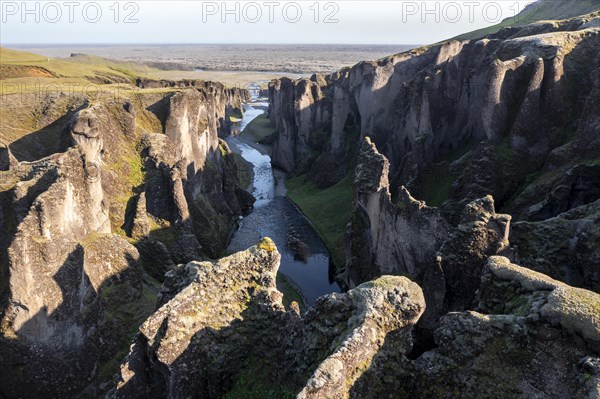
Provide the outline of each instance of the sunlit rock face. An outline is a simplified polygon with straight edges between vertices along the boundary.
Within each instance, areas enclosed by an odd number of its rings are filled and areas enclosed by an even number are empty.
[[[418,323],[425,309],[425,297],[419,286],[405,277],[383,276],[357,286],[346,293],[323,296],[302,316],[294,305],[286,309],[274,284],[280,257],[272,241],[265,238],[255,246],[215,262],[193,262],[178,267],[168,274],[159,296],[159,308],[141,327],[108,398],[174,397],[181,398],[197,395],[204,398],[239,397],[250,392],[266,392],[273,397],[324,398],[365,398],[394,397],[447,398],[450,391],[454,395],[478,395],[483,398],[543,396],[550,397],[594,397],[600,381],[598,365],[600,330],[598,319],[599,294],[572,287],[547,276],[514,264],[504,257],[491,256],[480,270],[480,280],[471,310],[445,313],[435,328],[432,345],[427,348],[413,346],[414,325]]]
[[[428,306],[424,316],[420,321],[421,326],[432,330],[443,313],[471,308],[479,285],[482,270],[489,256],[510,253],[509,244],[510,215],[496,214],[493,197],[489,196],[470,202],[464,209],[458,226],[454,227],[444,218],[439,210],[413,198],[405,187],[401,187],[396,201],[390,197],[388,174],[389,162],[377,149],[369,138],[365,138],[360,150],[354,177],[353,204],[346,234],[346,243],[348,259],[344,273],[345,282],[350,287],[386,274],[409,276],[422,286]]]
[[[0,225],[7,234],[1,241],[1,322],[0,387],[8,397],[57,397],[98,396],[117,368],[119,357],[138,325],[154,308],[156,296],[148,282],[142,283],[143,269],[161,282],[166,272],[175,267],[174,262],[186,262],[219,252],[224,248],[239,214],[253,205],[251,196],[240,194],[236,176],[236,165],[231,152],[217,136],[227,134],[230,114],[240,111],[245,92],[203,82],[182,92],[161,94],[143,93],[130,99],[102,97],[86,103],[67,117],[59,141],[64,151],[36,161],[17,163],[7,149],[7,180],[1,190]],[[198,225],[206,222],[207,217],[212,221],[198,233]],[[158,239],[152,232],[161,229]]]
[[[600,295],[586,290],[575,288],[524,267],[513,264],[505,257],[490,257],[483,270],[474,310],[448,313],[441,318],[439,326],[435,331],[432,347],[407,357],[399,356],[394,347],[384,345],[370,367],[351,391],[354,397],[377,398],[393,393],[394,397],[446,398],[452,396],[473,396],[486,398],[543,397],[555,398],[570,397],[594,398],[600,386],[598,333],[600,326],[598,319],[598,307]]]
[[[105,353],[112,353],[125,332],[112,313],[117,301],[125,307],[134,303],[140,298],[142,272],[137,249],[120,237],[111,234],[107,207],[104,199],[98,163],[88,163],[84,148],[74,148],[30,167],[29,179],[19,181],[14,190],[13,203],[24,207],[13,209],[18,222],[15,234],[7,253],[9,276],[2,322],[3,333],[1,362],[3,391],[16,397],[26,394],[31,397],[41,397],[49,392],[59,395],[72,395],[81,389],[82,384],[94,376],[98,363]],[[15,377],[13,373],[18,364],[27,364],[21,374]]]
[[[264,384],[276,397],[298,393],[301,398],[347,397],[350,387],[366,368],[379,349],[393,332],[400,348],[410,349],[410,330],[424,310],[424,299],[419,287],[404,277],[384,277],[362,285],[346,294],[334,294],[320,298],[312,309],[302,318],[292,309],[286,311],[281,302],[282,295],[275,287],[275,275],[279,266],[280,256],[273,242],[266,237],[254,247],[215,262],[194,262],[178,267],[168,275],[161,293],[160,308],[144,323],[121,371],[121,377],[115,390],[108,396],[117,398],[158,397],[187,397],[193,394],[208,398],[232,395],[255,384]],[[257,381],[245,381],[251,374]]]
[[[426,206],[424,202],[415,200],[403,186],[397,202],[392,201],[388,179],[389,162],[377,149],[369,138],[365,138],[361,147],[354,176],[353,194],[353,204],[347,234],[348,259],[345,276],[346,284],[351,287],[378,276],[386,274],[406,275],[418,280],[422,280],[425,266],[434,259],[440,246],[449,237],[450,227],[437,209]]]
[[[558,215],[571,207],[588,203],[598,198],[589,169],[582,167],[568,173],[575,163],[587,163],[595,158],[600,146],[598,134],[598,85],[600,60],[596,50],[600,44],[597,14],[565,20],[507,29],[477,40],[463,41],[452,40],[444,43],[416,49],[372,62],[364,62],[328,75],[295,80],[281,79],[271,83],[269,116],[276,131],[273,147],[273,165],[295,174],[305,174],[317,184],[332,185],[346,175],[346,163],[360,147],[363,138],[368,136],[390,163],[389,178],[393,197],[405,185],[416,198],[437,200],[454,224],[458,224],[462,208],[470,201],[491,194],[502,208],[506,205],[518,215],[539,220]],[[561,179],[576,190],[558,189],[557,184]],[[548,174],[548,178],[533,182],[533,174]],[[323,179],[324,174],[334,175],[334,179]],[[523,186],[532,185],[528,192]]]

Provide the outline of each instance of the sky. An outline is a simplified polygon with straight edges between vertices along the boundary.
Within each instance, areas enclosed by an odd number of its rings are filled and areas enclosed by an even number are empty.
[[[159,0],[125,1],[12,1],[0,0],[0,44],[47,44],[126,43],[130,44],[159,43],[311,43],[338,44],[421,44],[437,42],[459,34],[495,24],[505,18],[513,16],[531,1],[511,0],[489,1],[405,1],[401,0],[375,1],[362,0],[330,1],[301,0],[297,1],[175,1]]]

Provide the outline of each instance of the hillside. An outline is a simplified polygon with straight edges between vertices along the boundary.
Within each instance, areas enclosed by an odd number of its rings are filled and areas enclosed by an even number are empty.
[[[503,21],[496,25],[466,33],[452,38],[458,40],[465,40],[478,39],[497,32],[504,28],[515,27],[520,27],[537,22],[548,21],[555,21],[564,20],[578,16],[600,12],[600,2],[596,0],[568,0],[564,1],[554,0],[538,0],[524,8],[518,15],[504,19]]]

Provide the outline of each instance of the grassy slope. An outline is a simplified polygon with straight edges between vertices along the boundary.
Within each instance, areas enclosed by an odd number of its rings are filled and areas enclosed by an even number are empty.
[[[274,133],[274,129],[271,125],[266,113],[263,113],[250,122],[244,129],[241,136],[249,138],[256,142],[258,142]]]
[[[600,11],[600,3],[596,0],[571,0],[567,1],[547,0],[540,0],[517,15],[506,19],[496,25],[463,34],[456,37],[454,39],[462,40],[477,39],[489,34],[494,33],[503,28],[514,26],[518,27],[539,21],[552,20],[561,20]]]
[[[352,191],[353,175],[352,170],[346,177],[333,186],[326,189],[319,189],[304,176],[295,177],[288,180],[286,184],[288,191],[288,196],[302,211],[313,224],[316,230],[330,251],[334,264],[339,267],[345,264],[344,241],[345,229],[350,215],[352,200]]]
[[[283,274],[277,272],[276,281],[277,288],[283,295],[283,303],[286,309],[289,309],[292,302],[297,302],[302,314],[304,313],[305,309],[305,305],[301,296]]]
[[[252,164],[247,161],[239,154],[233,152],[233,155],[237,165],[237,179],[240,187],[246,189],[252,184],[253,168]]]

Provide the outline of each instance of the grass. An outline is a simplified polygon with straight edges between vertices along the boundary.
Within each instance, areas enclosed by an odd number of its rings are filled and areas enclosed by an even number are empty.
[[[270,122],[265,113],[263,113],[250,122],[245,128],[241,135],[245,137],[251,138],[253,141],[258,142],[263,139],[269,136],[274,133],[274,129],[271,125]]]
[[[253,172],[253,168],[252,164],[245,160],[241,155],[236,153],[232,153],[234,157],[235,161],[237,165],[237,178],[239,186],[245,189],[249,187],[252,183]]]
[[[102,295],[106,301],[106,307],[104,315],[106,319],[115,321],[127,331],[118,343],[119,350],[100,364],[96,378],[100,382],[108,380],[117,372],[122,361],[129,351],[131,340],[141,325],[155,310],[157,294],[160,289],[161,284],[148,275],[145,274],[142,294],[137,301],[123,305],[118,295],[118,289],[111,289],[112,287],[106,287],[103,291]]]
[[[529,9],[523,11],[517,15],[506,19],[495,25],[477,30],[457,36],[453,39],[464,40],[477,39],[496,32],[507,27],[517,27],[540,21],[549,20],[560,20],[599,11],[600,6],[596,0],[582,0],[571,2],[564,2],[548,0],[539,2]]]
[[[459,159],[475,148],[476,144],[473,142],[459,147],[444,156],[437,162],[428,166],[421,171],[415,192],[421,200],[425,201],[429,206],[440,207],[450,196],[451,189],[456,177],[449,172],[449,167],[451,163]]]
[[[263,358],[252,356],[246,362],[240,373],[237,377],[231,390],[222,396],[225,399],[254,399],[271,398],[290,399],[296,397],[296,392],[284,384],[280,384],[273,381],[273,365]]]
[[[283,303],[286,309],[289,309],[292,302],[297,302],[299,306],[302,315],[305,311],[305,305],[301,295],[298,292],[282,273],[277,273],[276,280],[277,289],[283,294]]]
[[[420,197],[428,206],[439,207],[449,198],[451,189],[454,179],[448,172],[448,165],[445,163],[432,165],[423,170],[420,177],[419,188]]]
[[[109,60],[104,58],[93,56],[78,56],[66,59],[51,58],[25,52],[0,47],[0,64],[7,66],[35,67],[42,68],[58,77],[82,78],[94,81],[98,81],[111,77],[123,80],[130,81],[137,76],[144,75],[160,71],[145,66],[129,62],[124,62]],[[23,73],[27,70],[22,68]]]
[[[288,197],[295,203],[312,223],[315,229],[330,251],[334,265],[339,268],[345,264],[344,240],[346,225],[349,219],[352,202],[352,194],[353,174],[351,170],[339,183],[325,189],[320,189],[313,183],[307,180],[305,176],[294,177],[287,180]]]

